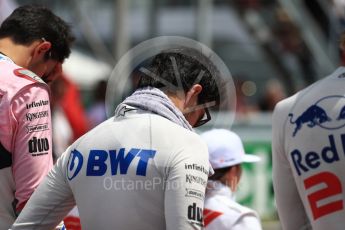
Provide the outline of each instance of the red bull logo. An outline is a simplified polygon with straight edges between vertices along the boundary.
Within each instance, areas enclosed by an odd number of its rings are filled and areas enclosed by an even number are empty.
[[[314,220],[316,220],[323,217],[344,210],[344,203],[342,197],[343,190],[341,180],[337,174],[328,170],[332,166],[326,167],[322,167],[326,169],[321,171],[322,165],[331,164],[342,161],[341,156],[345,151],[345,134],[341,134],[340,139],[343,147],[337,148],[336,142],[336,138],[333,134],[328,136],[329,144],[323,147],[319,152],[313,151],[303,153],[297,149],[291,152],[291,158],[298,177],[306,173],[312,174],[303,180],[304,187],[306,191],[309,207]]]
[[[342,134],[340,139],[341,139],[343,149],[338,150],[335,143],[335,139],[333,135],[328,136],[329,141],[329,145],[322,148],[320,152],[311,151],[303,154],[300,150],[296,149],[290,153],[292,161],[298,175],[300,175],[307,172],[319,168],[323,164],[330,164],[334,162],[340,161],[339,152],[345,152],[345,134]]]
[[[324,129],[331,130],[339,129],[345,126],[345,97],[341,95],[332,95],[330,96],[324,97],[319,100],[314,104],[309,107],[300,115],[294,120],[294,114],[292,113],[289,114],[290,120],[290,124],[296,125],[295,126],[292,136],[295,137],[305,124],[309,128],[319,127]]]
[[[311,149],[294,149],[290,154],[292,165],[297,175],[302,178],[308,205],[305,207],[310,210],[311,217],[315,220],[333,215],[343,215],[344,207],[343,192],[344,190],[341,176],[334,166],[344,163],[345,143],[345,116],[345,97],[341,95],[333,95],[322,98],[302,112],[300,116],[293,120],[293,113],[289,114],[290,118],[290,123],[295,126],[292,132],[293,137],[297,136],[304,128],[311,130],[315,128],[328,130],[330,132],[314,132],[313,136],[317,136],[326,140],[324,144],[318,143],[310,143]],[[304,132],[299,135],[309,135],[312,133]]]

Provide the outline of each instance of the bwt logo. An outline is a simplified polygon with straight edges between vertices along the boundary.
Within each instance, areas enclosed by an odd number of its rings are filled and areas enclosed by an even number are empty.
[[[86,166],[86,176],[103,176],[108,171],[108,167],[110,164],[110,169],[111,175],[123,174],[127,174],[128,169],[135,157],[139,157],[139,161],[137,165],[136,175],[141,176],[146,176],[147,167],[149,160],[154,158],[156,151],[154,150],[131,148],[125,156],[125,148],[122,148],[118,150],[90,150]],[[68,164],[68,179],[71,180],[79,173],[82,167],[83,163],[83,156],[78,150],[72,150]]]
[[[289,114],[291,124],[295,125],[295,128],[292,135],[294,138],[301,129],[305,123],[309,128],[313,128],[316,126],[329,130],[334,130],[339,129],[345,126],[345,97],[338,95],[331,95],[333,96],[328,96],[320,99],[314,104],[309,107],[300,115],[293,121],[294,114],[292,113]]]
[[[82,167],[83,163],[83,157],[81,153],[75,149],[75,150],[72,151],[69,158],[67,169],[67,176],[69,180],[72,180],[80,171]]]

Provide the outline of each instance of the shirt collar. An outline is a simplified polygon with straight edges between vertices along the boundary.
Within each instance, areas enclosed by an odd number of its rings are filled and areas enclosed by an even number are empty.
[[[229,198],[234,199],[234,195],[230,188],[219,181],[217,181],[209,180],[207,184],[207,195],[220,195],[225,196]]]
[[[7,56],[4,54],[0,52],[0,61],[7,61],[13,63],[14,63],[13,60],[12,60]]]

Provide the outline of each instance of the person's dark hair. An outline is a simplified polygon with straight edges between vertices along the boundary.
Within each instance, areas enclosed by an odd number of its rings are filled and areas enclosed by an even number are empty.
[[[137,88],[150,87],[163,88],[172,92],[175,93],[177,92],[166,84],[166,82],[179,89],[179,83],[177,75],[178,74],[181,80],[182,91],[186,92],[191,89],[192,86],[199,83],[203,89],[198,97],[199,103],[203,103],[215,101],[218,106],[219,102],[219,91],[217,86],[216,77],[219,74],[217,69],[209,59],[199,52],[192,49],[183,48],[179,49],[173,49],[162,52],[153,57],[152,61],[147,64],[143,66],[157,77],[156,78],[140,70],[140,79]],[[199,75],[202,70],[204,73],[202,78],[198,80]],[[177,74],[173,66],[177,67]],[[176,66],[172,63],[176,61]]]
[[[14,10],[10,16],[4,20],[0,27],[0,38],[10,37],[15,44],[28,45],[37,40],[45,39],[47,41],[51,42],[52,46],[50,50],[50,55],[49,57],[60,62],[61,62],[70,55],[70,44],[74,41],[74,37],[71,32],[70,26],[60,18],[53,13],[47,8],[41,6],[25,5],[26,6],[21,6]]]
[[[223,168],[216,169],[214,170],[214,174],[208,178],[211,180],[216,181],[220,181],[225,175],[232,167],[232,166]]]

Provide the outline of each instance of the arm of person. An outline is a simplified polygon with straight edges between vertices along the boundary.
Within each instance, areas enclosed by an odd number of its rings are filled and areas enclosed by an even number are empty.
[[[304,226],[307,226],[309,222],[297,189],[290,164],[287,158],[284,147],[284,138],[285,122],[288,120],[283,118],[288,114],[288,112],[282,101],[276,107],[273,113],[272,131],[273,129],[272,137],[272,141],[273,183],[277,208],[281,224],[284,230],[295,229],[300,229]]]
[[[68,149],[58,160],[57,162],[37,189],[33,194],[28,202],[16,220],[11,229],[13,230],[30,229],[42,230],[53,229],[58,225],[70,210],[74,207],[75,203],[73,195],[66,178],[66,167],[68,163],[70,152]]]
[[[207,182],[209,167],[208,154],[206,145],[195,135],[186,142],[187,144],[174,155],[170,165],[167,169],[167,177],[165,191],[165,210],[166,230],[172,230],[203,229],[203,212],[205,192]]]
[[[241,216],[239,220],[230,228],[233,230],[241,230],[245,229],[250,230],[262,230],[261,224],[259,219],[258,218],[255,213],[246,213],[245,215]]]
[[[16,187],[15,198],[13,205],[16,213],[18,214],[39,184],[52,167],[53,163],[52,154],[52,141],[50,103],[48,90],[44,84],[32,84],[22,89],[13,99],[10,106],[10,113],[12,117],[12,125],[14,134],[12,140],[12,159],[13,161],[12,170]]]

